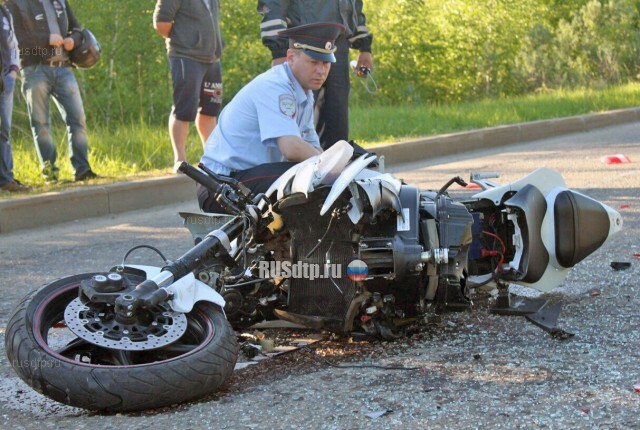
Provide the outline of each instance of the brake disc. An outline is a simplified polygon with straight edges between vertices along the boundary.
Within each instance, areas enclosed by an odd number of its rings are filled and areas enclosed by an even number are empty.
[[[175,342],[187,331],[187,319],[185,314],[173,311],[166,305],[159,305],[145,311],[145,323],[122,324],[116,320],[112,306],[101,309],[92,308],[76,298],[66,306],[64,318],[67,326],[74,334],[90,343],[112,349],[133,351],[157,349]]]

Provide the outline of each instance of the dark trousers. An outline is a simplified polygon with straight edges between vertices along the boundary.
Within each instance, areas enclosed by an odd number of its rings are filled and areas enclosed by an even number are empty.
[[[332,64],[328,77],[322,88],[314,93],[316,102],[315,107],[316,129],[320,139],[321,147],[325,150],[339,140],[349,140],[349,112],[348,108],[350,88],[349,44],[346,38],[342,37],[336,40],[337,51],[335,52],[336,62]]]
[[[265,163],[249,169],[241,171],[234,172],[229,176],[241,182],[255,194],[265,193],[275,180],[297,163],[289,162],[279,162],[277,163]],[[198,184],[197,189],[198,202],[201,209],[206,212],[213,213],[228,213],[216,202],[216,196],[204,187]]]

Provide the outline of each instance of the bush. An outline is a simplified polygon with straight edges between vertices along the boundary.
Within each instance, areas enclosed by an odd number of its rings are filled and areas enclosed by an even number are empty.
[[[554,35],[548,27],[537,26],[528,34],[522,51],[519,57],[521,70],[532,90],[544,86],[554,87],[599,86],[624,82],[637,77],[639,64],[640,45],[639,16],[636,2],[631,0],[590,0],[572,14],[569,19],[560,19]]]

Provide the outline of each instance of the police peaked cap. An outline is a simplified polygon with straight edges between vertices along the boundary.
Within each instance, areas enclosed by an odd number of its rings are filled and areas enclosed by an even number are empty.
[[[337,49],[334,41],[346,30],[343,25],[335,23],[314,23],[295,27],[279,32],[278,35],[288,37],[293,43],[293,48],[302,50],[311,57],[317,60],[325,62],[335,62],[336,60],[334,53]]]

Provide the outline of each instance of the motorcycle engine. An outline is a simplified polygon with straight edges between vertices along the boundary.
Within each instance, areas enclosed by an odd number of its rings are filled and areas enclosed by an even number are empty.
[[[414,315],[424,310],[426,300],[442,301],[451,308],[468,306],[465,294],[466,261],[471,238],[472,217],[463,205],[455,202],[447,196],[429,192],[420,193],[417,187],[402,185],[397,194],[397,205],[365,202],[360,219],[354,224],[349,213],[355,203],[346,196],[340,197],[330,212],[321,217],[319,212],[329,189],[317,189],[308,196],[293,194],[280,201],[276,209],[282,216],[291,238],[291,264],[312,264],[318,267],[340,267],[339,273],[326,269],[317,280],[294,277],[290,280],[287,311],[278,316],[318,328],[324,327],[339,332],[349,332],[355,324],[379,333],[389,329],[380,325],[380,319],[395,320]],[[355,259],[365,264],[366,276],[355,279],[348,267]]]

